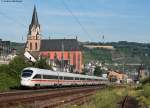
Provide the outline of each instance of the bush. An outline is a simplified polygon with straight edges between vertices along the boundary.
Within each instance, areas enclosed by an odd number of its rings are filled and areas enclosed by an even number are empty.
[[[142,80],[141,81],[142,84],[145,84],[150,83],[150,77],[148,77]]]
[[[143,86],[143,95],[146,97],[150,97],[150,85],[148,84],[147,84]]]
[[[96,66],[94,71],[94,75],[97,76],[101,76],[102,75],[102,71],[100,66]]]
[[[46,58],[42,58],[40,59],[35,63],[35,67],[43,69],[51,69],[51,66],[48,65],[46,61]]]
[[[23,57],[18,56],[16,57],[7,65],[0,65],[0,89],[1,91],[6,90],[8,90],[13,87],[16,87],[20,85],[20,78],[21,70],[26,67],[31,66],[27,63],[26,63]]]

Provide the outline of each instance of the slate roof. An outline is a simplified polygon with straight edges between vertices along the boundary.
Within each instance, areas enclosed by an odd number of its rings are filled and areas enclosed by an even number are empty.
[[[31,25],[39,25],[37,13],[35,5],[34,8],[32,18]]]
[[[36,27],[39,26],[40,28],[40,25],[38,21],[37,10],[36,12],[36,7],[34,5],[33,16],[32,14],[32,19],[31,23],[29,27],[29,35],[31,33],[31,29],[34,25]]]
[[[46,39],[48,40],[44,39],[46,40],[41,40],[41,44],[40,51],[63,51],[61,50],[68,51],[80,51],[81,50],[78,42],[77,39]]]

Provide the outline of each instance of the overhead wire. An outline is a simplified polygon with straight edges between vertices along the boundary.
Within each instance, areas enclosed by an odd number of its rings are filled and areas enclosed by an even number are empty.
[[[28,27],[27,26],[20,22],[9,16],[1,11],[0,10],[0,15],[1,15],[10,20],[24,27]]]
[[[13,18],[14,17],[10,17],[10,16],[6,14],[1,11],[0,10],[0,15],[1,15],[10,20],[14,22],[12,23],[18,24],[23,27],[28,28],[27,26]],[[24,36],[23,37],[22,35],[21,40],[24,40]],[[44,36],[42,35],[42,37],[46,37]]]
[[[64,0],[60,0],[60,1],[63,5],[65,8],[71,15],[79,25],[81,28],[87,35],[90,39],[91,40],[92,40],[91,35],[90,33],[89,35],[89,33],[81,23],[79,19],[74,15],[72,11],[69,7],[65,2]]]

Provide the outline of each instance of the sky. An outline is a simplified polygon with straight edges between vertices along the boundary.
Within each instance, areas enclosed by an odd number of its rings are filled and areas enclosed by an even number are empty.
[[[6,0],[0,0],[0,37],[4,40],[8,40],[16,42],[25,42],[27,36],[29,25],[31,21],[34,5],[36,6],[39,22],[41,26],[41,34],[43,39],[50,38],[52,39],[57,38],[74,38],[77,36],[79,41],[107,42],[122,41],[139,42],[150,43],[150,0],[19,0],[20,2],[3,2]],[[104,34],[104,39],[102,38]]]

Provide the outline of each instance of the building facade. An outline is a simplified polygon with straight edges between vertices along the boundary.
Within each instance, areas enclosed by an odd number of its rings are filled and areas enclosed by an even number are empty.
[[[0,56],[6,56],[11,53],[11,46],[10,48],[11,44],[10,46],[10,41],[3,41],[1,38],[0,41]]]
[[[26,45],[25,50],[26,51],[33,53],[34,52],[39,52],[39,56],[50,58],[48,59],[52,62],[53,62],[57,60],[59,62],[60,66],[60,68],[72,67],[72,69],[70,71],[81,73],[82,71],[83,64],[82,51],[81,51],[79,43],[77,39],[41,39],[40,29],[40,25],[38,21],[38,17],[37,15],[36,8],[34,5],[34,7],[31,24],[30,24],[28,33]]]

